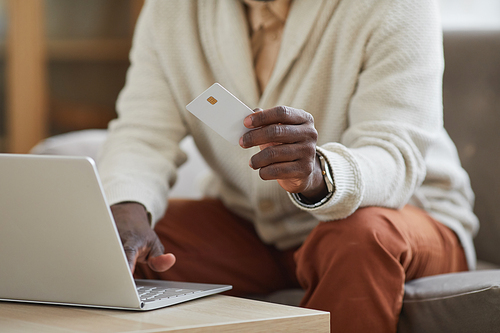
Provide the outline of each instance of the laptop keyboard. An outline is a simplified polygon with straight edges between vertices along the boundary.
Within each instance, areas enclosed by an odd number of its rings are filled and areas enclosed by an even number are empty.
[[[174,288],[148,287],[150,286],[138,286],[137,291],[139,295],[141,301],[146,302],[151,302],[159,300],[171,298],[175,298],[180,296],[189,295],[201,292],[201,290],[184,289]]]

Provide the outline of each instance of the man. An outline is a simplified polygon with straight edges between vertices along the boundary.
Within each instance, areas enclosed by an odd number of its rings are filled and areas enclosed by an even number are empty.
[[[422,276],[465,270],[476,265],[472,238],[479,225],[471,210],[473,196],[466,173],[460,166],[455,149],[442,124],[441,86],[443,66],[442,43],[436,3],[431,0],[376,0],[358,1],[334,0],[277,0],[272,2],[224,0],[182,1],[147,1],[136,28],[127,83],[118,100],[119,118],[110,125],[110,136],[101,154],[100,173],[129,262],[137,277],[232,284],[236,295],[263,293],[300,286],[306,290],[302,306],[331,311],[331,332],[395,332],[404,292],[404,282]],[[259,108],[243,122],[246,127],[254,129],[240,138],[240,147],[230,144],[186,111],[184,106],[213,83],[219,82],[249,106]],[[166,200],[176,176],[175,169],[186,160],[177,143],[189,133],[213,172],[205,200]]]

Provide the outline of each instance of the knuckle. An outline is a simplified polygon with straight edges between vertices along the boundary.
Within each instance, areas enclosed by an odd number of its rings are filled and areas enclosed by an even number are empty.
[[[277,115],[281,118],[285,118],[289,116],[290,116],[291,113],[288,107],[281,105],[277,107],[276,106],[276,111]]]
[[[318,138],[318,134],[317,130],[313,127],[310,132],[310,137],[316,142]]]
[[[305,117],[306,122],[314,124],[312,123],[314,123],[314,119],[313,115],[303,110],[302,110],[304,114],[304,119]]]
[[[316,141],[318,137],[318,134],[317,130],[314,125],[314,121],[309,113],[304,113],[307,115],[312,118],[310,119],[312,120],[306,120],[303,125],[304,125],[304,129],[307,136],[312,139]]]
[[[270,161],[274,161],[278,156],[278,154],[276,150],[273,146],[269,147],[266,147],[268,148],[264,149],[262,153],[263,153],[265,159]]]
[[[277,137],[281,137],[286,135],[287,133],[287,127],[280,125],[276,125],[275,128],[276,126],[275,132]]]
[[[284,133],[284,130],[282,126],[278,125],[271,125],[271,126],[266,127],[267,135],[272,138],[277,138],[281,137]]]

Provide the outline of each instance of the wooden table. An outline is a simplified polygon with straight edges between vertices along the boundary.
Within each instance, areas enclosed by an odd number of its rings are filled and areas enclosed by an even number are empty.
[[[162,309],[145,312],[139,312],[123,310],[112,310],[65,306],[32,304],[8,302],[0,302],[0,332],[137,332],[180,332],[184,333],[219,332],[329,332],[329,313],[325,312],[221,295],[215,295]]]

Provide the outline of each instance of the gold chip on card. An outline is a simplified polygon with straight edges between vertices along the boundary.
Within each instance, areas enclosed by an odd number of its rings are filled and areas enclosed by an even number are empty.
[[[207,100],[209,103],[213,105],[217,103],[218,102],[217,99],[216,99],[212,96],[210,96]]]

